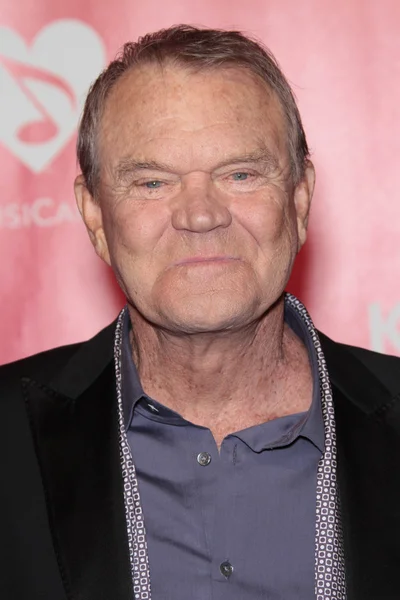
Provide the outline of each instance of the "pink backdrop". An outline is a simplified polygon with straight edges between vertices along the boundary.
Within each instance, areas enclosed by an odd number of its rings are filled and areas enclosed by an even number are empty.
[[[115,317],[122,300],[109,272],[95,256],[75,210],[72,185],[76,170],[74,151],[76,127],[84,96],[90,82],[123,43],[149,31],[180,22],[249,31],[265,41],[276,55],[296,92],[316,167],[318,180],[307,247],[301,252],[290,287],[307,305],[318,327],[335,339],[400,355],[400,211],[399,184],[400,130],[400,1],[337,0],[329,3],[318,0],[228,0],[176,1],[148,0],[139,3],[131,0],[0,0],[0,247],[1,259],[0,362],[6,362],[50,347],[87,338]]]

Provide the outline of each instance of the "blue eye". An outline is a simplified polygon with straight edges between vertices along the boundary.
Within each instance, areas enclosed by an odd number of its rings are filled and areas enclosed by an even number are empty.
[[[238,172],[233,174],[233,177],[235,181],[243,181],[247,179],[248,179],[249,174],[245,172]]]
[[[148,189],[157,189],[161,186],[161,182],[157,180],[152,180],[154,181],[149,181],[144,184]]]

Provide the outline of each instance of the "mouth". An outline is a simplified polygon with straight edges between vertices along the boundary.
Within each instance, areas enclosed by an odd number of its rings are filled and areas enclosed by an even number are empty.
[[[173,266],[179,266],[194,265],[198,264],[200,265],[209,263],[213,263],[220,264],[227,263],[240,260],[236,257],[225,255],[213,255],[211,256],[191,256],[180,260],[174,263]]]

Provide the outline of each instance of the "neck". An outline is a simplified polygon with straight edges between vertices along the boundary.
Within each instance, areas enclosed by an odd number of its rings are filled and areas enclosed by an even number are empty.
[[[133,355],[144,391],[150,396],[177,412],[187,420],[212,430],[216,439],[229,433],[252,425],[306,409],[310,403],[310,372],[306,350],[298,338],[284,323],[284,302],[282,298],[256,322],[236,331],[187,335],[179,335],[151,326],[131,307],[130,314],[134,333],[131,337]],[[288,384],[296,373],[298,385],[305,388],[303,392],[288,393]]]

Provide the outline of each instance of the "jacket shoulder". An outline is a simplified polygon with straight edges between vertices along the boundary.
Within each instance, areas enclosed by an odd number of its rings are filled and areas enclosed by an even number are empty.
[[[55,379],[62,373],[66,366],[77,361],[82,363],[82,368],[87,367],[88,359],[95,361],[97,356],[104,353],[104,347],[109,348],[112,343],[113,333],[115,321],[99,332],[89,340],[55,348],[0,366],[0,389],[19,382],[23,378],[27,378],[37,380],[44,384],[47,384]]]
[[[394,395],[400,392],[400,357],[381,353],[354,346],[349,346],[345,345],[345,348],[351,353],[372,373],[385,384],[385,385]]]
[[[341,343],[334,341],[323,334],[319,333],[324,352],[329,364],[329,359],[335,363],[341,362],[344,369],[351,370],[356,363],[360,364],[371,374],[384,385],[391,395],[396,395],[400,393],[400,357],[388,354],[381,353],[356,346]]]
[[[24,377],[33,378],[38,378],[44,381],[50,381],[54,375],[64,366],[85,342],[81,342],[55,348],[41,352],[25,358],[0,366],[0,387],[14,380],[19,380]]]

